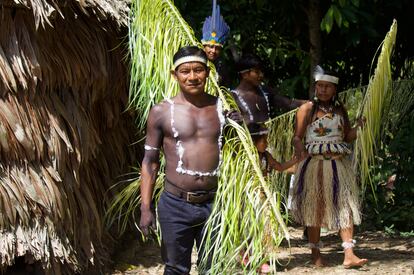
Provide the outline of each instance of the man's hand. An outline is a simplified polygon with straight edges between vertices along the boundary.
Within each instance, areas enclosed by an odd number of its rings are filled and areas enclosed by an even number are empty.
[[[145,237],[148,237],[150,232],[150,230],[155,231],[156,229],[156,223],[154,214],[152,210],[150,209],[146,210],[142,210],[141,208],[141,214],[139,227]]]
[[[225,117],[230,119],[234,121],[239,124],[242,124],[243,120],[243,117],[239,111],[232,109],[230,110],[226,110],[224,113]]]

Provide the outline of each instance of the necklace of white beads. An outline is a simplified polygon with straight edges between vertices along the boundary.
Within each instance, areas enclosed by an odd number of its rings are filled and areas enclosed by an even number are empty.
[[[247,103],[240,94],[240,92],[236,90],[232,90],[232,91],[237,97],[243,107],[248,114],[249,116],[250,121],[254,121],[254,118],[252,112]],[[259,86],[259,90],[260,90],[266,102],[267,106],[268,114],[268,118],[270,118],[270,109],[269,100],[267,95],[264,91],[262,87],[263,86]]]
[[[180,174],[186,174],[194,176],[219,176],[220,167],[222,162],[222,140],[223,130],[225,122],[225,118],[223,114],[223,109],[221,100],[217,98],[217,112],[220,123],[220,134],[218,138],[219,162],[217,166],[213,171],[209,172],[204,172],[187,169],[183,167],[183,157],[185,149],[182,142],[179,138],[179,133],[174,125],[174,109],[175,104],[171,99],[167,99],[167,102],[169,102],[171,107],[170,109],[171,117],[171,126],[174,137],[176,141],[176,148],[178,157],[178,161],[176,171]]]

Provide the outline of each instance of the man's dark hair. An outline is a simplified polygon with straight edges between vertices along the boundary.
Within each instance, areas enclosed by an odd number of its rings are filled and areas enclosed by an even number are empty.
[[[185,46],[181,48],[174,54],[173,59],[173,63],[180,58],[188,56],[198,56],[204,58],[207,62],[207,56],[203,49],[198,48],[200,47],[194,46]],[[207,69],[207,65],[206,64],[202,64],[206,67]]]
[[[263,70],[263,65],[261,60],[257,55],[249,53],[250,54],[245,54],[240,58],[236,64],[236,68],[238,72],[239,72],[250,69],[257,68]]]

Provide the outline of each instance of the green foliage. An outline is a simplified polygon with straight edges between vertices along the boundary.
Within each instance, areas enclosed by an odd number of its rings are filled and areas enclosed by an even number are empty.
[[[350,22],[354,24],[358,22],[358,17],[359,13],[358,9],[359,5],[359,1],[357,0],[347,1],[349,0],[333,0],[331,5],[321,21],[321,30],[326,31],[329,35],[335,22],[339,29],[343,27],[345,28],[349,28]]]
[[[377,155],[377,160],[376,165],[371,168],[374,175],[373,181],[377,183],[375,193],[378,201],[373,200],[373,194],[367,194],[365,204],[365,211],[367,214],[367,226],[381,229],[385,228],[392,229],[396,232],[401,231],[405,231],[408,236],[414,227],[414,215],[412,215],[414,191],[414,166],[413,162],[414,154],[414,80],[401,80],[393,83],[393,97],[387,115],[388,122],[384,124],[386,130],[383,139],[381,149]],[[406,71],[401,75],[411,75],[414,71],[411,66],[407,66]]]
[[[280,87],[280,93],[296,97],[306,96],[309,83],[308,73],[309,69],[309,59],[307,46],[303,46],[302,36],[307,34],[305,23],[306,15],[304,7],[306,1],[246,1],[233,0],[229,1],[218,1],[223,15],[231,30],[230,36],[225,45],[223,54],[227,64],[233,64],[238,56],[243,52],[252,52],[258,54],[264,61],[267,69],[265,73],[270,86]],[[201,37],[201,32],[203,21],[211,12],[211,1],[197,0],[191,1],[190,5],[188,1],[178,0],[176,4],[186,20],[194,29],[197,37]],[[237,85],[238,78],[233,66],[228,69],[234,78],[233,86]]]
[[[249,267],[254,271],[266,260],[262,257],[268,249],[276,249],[284,237],[289,238],[288,231],[280,211],[280,195],[276,192],[272,192],[261,172],[257,153],[247,129],[230,120],[227,124],[230,130],[226,131],[226,141],[223,147],[223,160],[220,179],[213,212],[206,225],[206,236],[210,236],[214,232],[216,238],[207,238],[205,248],[213,258],[211,274],[221,274],[223,270],[231,271],[238,263],[239,252],[246,247],[252,249],[257,256],[250,258]],[[130,106],[138,112],[137,127],[143,131],[150,108],[161,100],[174,96],[178,91],[178,85],[172,80],[169,72],[171,68],[173,55],[182,45],[200,45],[193,32],[174,5],[171,0],[141,0],[132,2],[132,15],[129,36],[131,63]],[[138,176],[121,189],[117,196],[112,200],[106,218],[109,225],[119,222],[120,232],[124,231],[129,223],[129,218],[134,217],[141,199],[138,193],[141,182]],[[218,88],[214,65],[210,64],[211,68],[210,76],[205,91],[219,96],[223,103],[223,107],[226,111],[232,106],[236,106],[233,98],[226,90]],[[266,242],[263,241],[265,224],[269,229],[270,233]],[[267,257],[273,264],[276,260],[277,254],[273,253]],[[162,183],[162,177],[158,176],[156,189],[160,190]],[[209,259],[200,259],[205,262]]]
[[[308,23],[309,1],[302,0],[292,1],[283,0],[275,1],[237,0],[218,0],[222,13],[231,30],[230,36],[224,47],[223,56],[234,78],[233,86],[237,84],[237,75],[233,70],[236,54],[246,51],[255,52],[265,60],[267,69],[265,75],[269,85],[278,88],[280,93],[298,98],[308,98],[310,62],[309,53],[309,28]],[[393,71],[399,72],[404,65],[407,57],[412,57],[412,50],[414,46],[411,37],[411,14],[414,4],[412,0],[393,0],[385,1],[369,0],[365,1],[355,0],[320,1],[320,11],[325,21],[326,15],[331,15],[331,29],[328,34],[323,26],[327,23],[321,23],[322,55],[322,64],[325,69],[337,69],[341,79],[340,84],[343,90],[367,84],[371,73],[370,68],[372,58],[394,18],[399,22],[399,36],[397,42]],[[200,38],[203,21],[211,12],[211,1],[199,0],[190,1],[176,0],[176,5],[185,19],[194,29],[196,37]]]
[[[377,202],[374,201],[372,194],[366,196],[365,210],[368,224],[377,228],[388,228],[397,231],[412,231],[414,228],[414,216],[412,212],[414,208],[414,184],[413,186],[414,178],[414,109],[412,109],[410,114],[400,121],[397,127],[398,131],[394,134],[388,133],[388,144],[384,145],[378,156],[378,165],[373,168],[376,174],[375,181],[378,182],[376,190]],[[395,174],[395,180],[393,183],[391,176]]]

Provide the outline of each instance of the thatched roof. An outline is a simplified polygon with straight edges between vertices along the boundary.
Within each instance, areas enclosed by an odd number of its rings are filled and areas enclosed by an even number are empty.
[[[7,7],[27,8],[32,11],[35,21],[36,29],[40,25],[45,26],[45,24],[51,24],[51,19],[57,16],[63,16],[62,9],[71,9],[72,12],[76,14],[80,11],[96,18],[100,21],[104,21],[109,19],[114,21],[119,25],[125,25],[127,24],[129,9],[128,4],[131,2],[127,0],[3,0],[0,6]]]
[[[134,161],[134,148],[130,146],[134,141],[133,117],[126,111],[128,92],[128,72],[126,64],[126,51],[123,46],[126,29],[122,27],[126,23],[127,7],[122,1],[17,1],[0,4],[0,198],[0,272],[14,263],[16,257],[24,256],[27,262],[39,261],[49,274],[72,273],[86,270],[92,265],[100,265],[105,259],[105,240],[108,236],[103,226],[104,199],[110,186],[123,174]],[[49,12],[54,9],[56,16]]]

